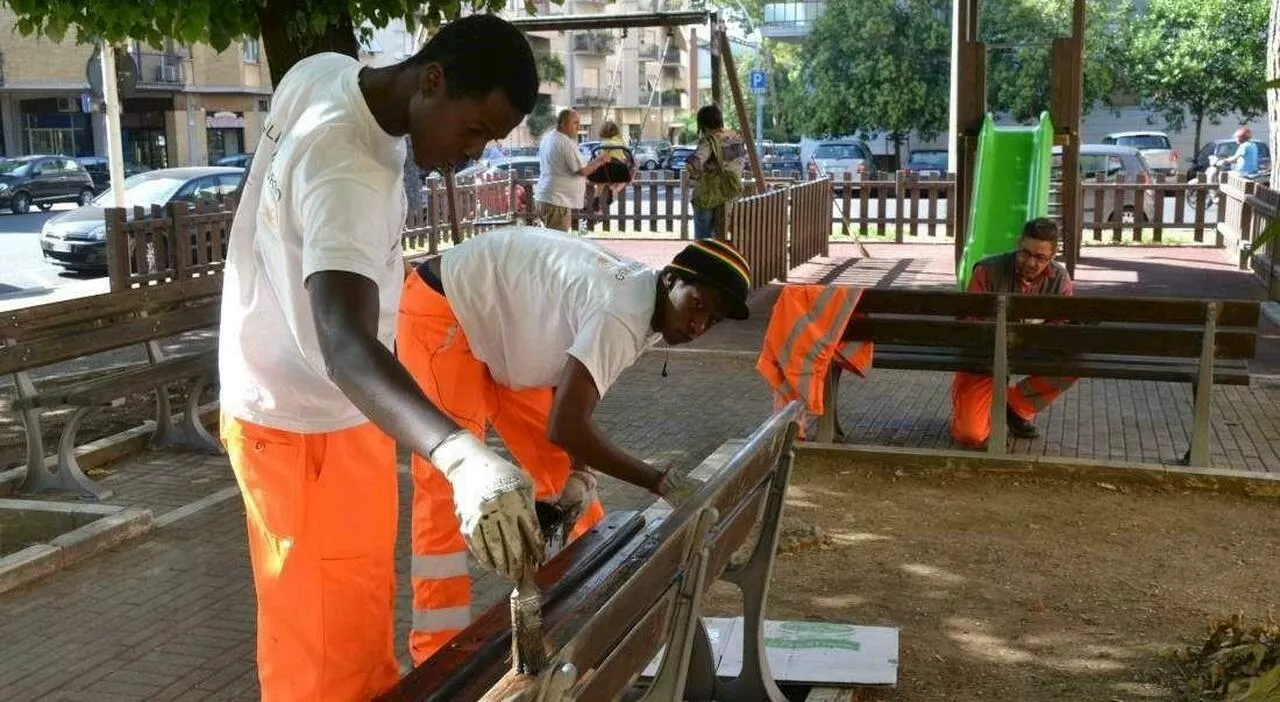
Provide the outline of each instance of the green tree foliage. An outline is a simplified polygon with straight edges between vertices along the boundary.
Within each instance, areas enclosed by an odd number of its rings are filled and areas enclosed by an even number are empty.
[[[1171,129],[1182,130],[1189,116],[1195,130],[1195,145],[1198,152],[1204,122],[1217,123],[1227,114],[1238,112],[1246,119],[1253,119],[1265,113],[1267,105],[1263,84],[1266,76],[1267,36],[1270,5],[1269,0],[1150,0],[1144,16],[1132,35],[1134,82],[1140,93],[1162,116]]]
[[[355,27],[385,27],[392,19],[404,19],[412,26],[421,21],[431,27],[458,16],[464,8],[460,0],[239,0],[152,0],[145,2],[122,0],[5,0],[17,16],[16,29],[24,35],[39,34],[58,42],[73,28],[78,41],[87,42],[101,38],[111,43],[134,39],[159,47],[168,39],[188,43],[204,42],[221,51],[244,36],[261,36],[273,79],[276,84],[288,69],[303,57],[328,50],[356,56],[358,49]],[[475,11],[498,11],[505,7],[505,0],[474,0],[468,6]]]
[[[1042,111],[1049,109],[1053,75],[1051,68],[1051,43],[1054,38],[1070,35],[1072,3],[1062,0],[983,0],[980,12],[980,39],[992,48],[988,53],[987,80],[989,109],[1023,122],[1036,119]],[[1082,109],[1086,112],[1100,104],[1109,104],[1112,96],[1127,88],[1131,63],[1129,49],[1134,22],[1133,7],[1130,0],[1089,0],[1085,6],[1086,17],[1083,101]]]
[[[902,140],[913,131],[931,139],[946,129],[948,116],[950,40],[950,3],[946,0],[831,0],[804,44],[805,63],[798,76],[801,87],[790,98],[789,112],[797,118],[804,132],[814,135],[859,135],[865,138],[877,133],[887,134],[900,152]]]

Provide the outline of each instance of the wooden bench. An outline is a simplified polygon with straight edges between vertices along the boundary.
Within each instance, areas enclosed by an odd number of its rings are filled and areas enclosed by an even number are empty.
[[[521,675],[510,669],[510,613],[506,601],[494,606],[443,649],[407,675],[383,700],[441,701],[494,700],[514,701],[613,700],[631,691],[640,674],[665,644],[662,662],[644,697],[651,700],[718,699],[785,700],[769,671],[763,639],[764,607],[778,539],[781,513],[791,467],[793,442],[802,406],[794,402],[763,423],[743,444],[725,445],[732,453],[693,499],[674,512],[658,505],[643,514],[624,512],[610,514],[602,524],[561,551],[542,568],[536,578],[544,594],[543,618],[550,663],[540,675]],[[736,679],[717,679],[710,642],[700,617],[702,596],[711,583],[722,576],[743,590],[745,640],[742,672]],[[707,471],[718,463],[715,455],[703,465]]]
[[[165,356],[159,341],[181,333],[204,329],[217,330],[222,276],[211,275],[16,310],[0,314],[0,374],[13,376],[15,397],[0,408],[20,415],[27,439],[26,475],[20,492],[67,490],[102,499],[111,494],[82,473],[75,456],[76,433],[84,416],[95,408],[117,404],[132,394],[156,392],[156,424],[152,444],[221,452],[220,444],[207,431],[197,416],[201,392],[217,378],[217,350],[172,357]],[[102,371],[68,384],[33,381],[32,372],[60,363],[136,346],[145,347],[148,361]],[[42,411],[75,408],[62,430],[55,473],[46,469],[40,421]],[[191,380],[182,421],[176,426],[170,417],[169,385]]]
[[[1184,460],[1195,466],[1209,465],[1211,392],[1213,385],[1249,385],[1248,361],[1255,353],[1260,304],[1253,301],[1205,301],[1173,298],[1024,296],[1000,294],[871,289],[864,291],[855,316],[844,330],[843,339],[875,342],[874,368],[981,373],[993,376],[992,429],[987,451],[996,455],[1006,451],[1005,407],[1010,374],[1021,374],[1159,381],[1191,384],[1194,398],[1194,421],[1190,450]],[[836,368],[826,379],[823,416],[819,420],[816,441],[843,440],[837,410],[840,373]]]

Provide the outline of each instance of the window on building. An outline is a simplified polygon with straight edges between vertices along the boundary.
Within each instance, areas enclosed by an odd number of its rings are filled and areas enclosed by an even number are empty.
[[[254,37],[247,37],[242,40],[242,58],[245,63],[258,63],[260,59],[259,54],[260,50],[258,38]]]
[[[207,150],[210,163],[214,163],[225,157],[244,153],[244,130],[240,128],[208,128],[207,133]]]

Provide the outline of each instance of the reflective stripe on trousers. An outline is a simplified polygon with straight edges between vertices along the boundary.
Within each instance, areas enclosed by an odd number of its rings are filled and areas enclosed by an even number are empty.
[[[549,500],[560,494],[572,464],[568,455],[546,439],[547,420],[553,398],[552,388],[537,388],[515,391],[495,383],[486,366],[472,355],[467,338],[445,298],[426,285],[418,275],[407,278],[398,321],[396,353],[431,401],[467,431],[482,437],[491,423],[516,462],[533,480],[536,499]],[[467,568],[467,551],[456,516],[451,484],[429,462],[414,454],[412,462],[414,491],[411,530],[413,559],[413,627],[410,633],[410,652],[415,665],[419,665],[470,623],[470,580]],[[572,532],[573,538],[586,532],[603,518],[603,508],[596,502],[589,507]]]
[[[951,432],[954,439],[959,443],[970,446],[980,446],[989,437],[991,426],[991,404],[994,387],[992,378],[986,375],[967,373],[955,373],[952,385],[952,409]],[[1075,378],[1030,376],[1008,388],[1008,403],[1020,417],[1028,420],[1047,407],[1060,395],[1076,382]]]

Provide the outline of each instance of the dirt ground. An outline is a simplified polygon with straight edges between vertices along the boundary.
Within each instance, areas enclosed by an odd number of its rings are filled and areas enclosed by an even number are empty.
[[[862,691],[856,699],[964,702],[968,700],[1044,701],[1187,700],[1177,667],[1163,654],[1173,647],[1202,642],[1211,617],[1237,612],[1260,617],[1272,606],[1280,613],[1280,502],[1085,480],[1032,479],[1011,476],[923,477],[803,456],[797,462],[786,506],[788,532],[817,526],[821,538],[794,537],[776,562],[767,616],[900,627],[899,683],[896,689]],[[710,615],[735,614],[736,591],[720,582],[712,592]]]

